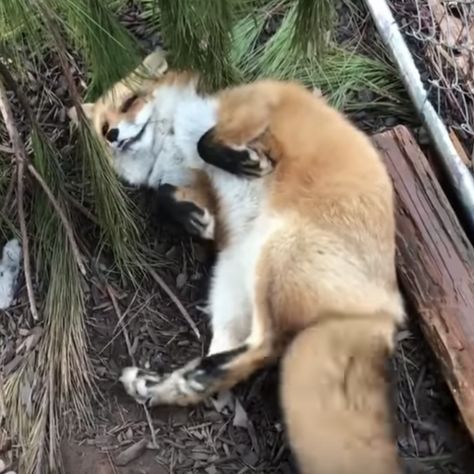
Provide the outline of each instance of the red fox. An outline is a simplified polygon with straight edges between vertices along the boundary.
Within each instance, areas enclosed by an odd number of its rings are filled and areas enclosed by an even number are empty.
[[[149,144],[166,143],[155,151],[156,161],[206,176],[215,200],[214,217],[223,230],[219,237],[219,248],[209,300],[213,337],[207,355],[163,376],[137,367],[125,368],[120,379],[128,393],[140,403],[192,405],[221,390],[228,389],[282,356],[281,400],[290,443],[302,474],[398,474],[400,470],[392,426],[388,376],[385,366],[393,349],[396,327],[405,317],[395,271],[395,232],[392,185],[383,164],[368,138],[325,102],[296,83],[265,80],[225,90],[211,97],[199,94],[194,80],[169,72],[155,82],[135,106],[134,117],[147,117],[134,126],[135,134],[147,135],[143,120],[150,125],[159,117],[164,121],[160,132],[150,131]],[[107,119],[107,133],[113,125],[119,149],[121,140],[134,140],[137,135],[122,137],[122,122],[112,122],[96,103],[94,120],[99,131]]]

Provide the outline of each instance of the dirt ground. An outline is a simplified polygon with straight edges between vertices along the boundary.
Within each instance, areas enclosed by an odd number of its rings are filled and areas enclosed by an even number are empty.
[[[284,436],[278,405],[278,369],[274,368],[258,374],[229,394],[224,394],[202,406],[190,409],[176,408],[151,409],[149,421],[143,409],[128,398],[116,381],[121,367],[131,363],[123,332],[117,325],[118,319],[126,313],[124,320],[133,358],[140,364],[166,368],[178,365],[192,357],[203,353],[209,336],[206,327],[206,316],[200,309],[205,302],[206,287],[212,256],[203,245],[179,234],[178,229],[165,225],[156,234],[156,243],[171,261],[160,273],[189,311],[204,337],[200,343],[170,301],[153,286],[147,287],[138,293],[116,289],[120,315],[114,308],[105,290],[96,289],[91,296],[91,314],[89,327],[95,368],[100,377],[99,386],[104,398],[95,405],[94,424],[62,444],[68,474],[211,473],[296,473]],[[397,387],[397,413],[400,427],[398,441],[401,454],[406,461],[408,472],[467,474],[474,462],[474,450],[458,419],[456,408],[415,322],[411,321],[399,334],[397,351],[393,360],[393,369]],[[135,447],[141,455],[126,466],[117,465],[127,448],[137,443]],[[151,429],[156,439],[153,446]]]
[[[63,439],[62,450],[67,474],[160,474],[173,473],[188,474],[249,473],[288,474],[296,472],[285,438],[278,403],[278,366],[260,373],[232,391],[195,408],[156,408],[147,412],[127,397],[117,380],[122,367],[135,363],[167,370],[205,352],[209,339],[207,319],[204,309],[213,255],[206,246],[185,236],[178,229],[155,216],[150,224],[149,237],[162,262],[159,274],[191,315],[202,336],[199,342],[173,303],[151,278],[143,281],[139,290],[124,288],[112,278],[107,289],[98,282],[92,282],[88,304],[88,330],[92,358],[101,397],[94,404],[94,416],[91,424],[82,426],[70,425],[66,431],[73,434]],[[415,317],[398,335],[397,351],[393,359],[393,372],[397,387],[396,408],[399,425],[398,446],[410,473],[427,473],[468,474],[474,471],[474,448],[459,420],[457,410],[430,351],[417,326]],[[362,127],[373,132],[395,125],[398,117],[391,117],[382,122],[376,117],[360,114],[352,118]],[[0,338],[2,343],[21,331],[21,321],[0,317]],[[64,128],[64,115],[59,108],[51,113],[51,128]],[[129,27],[137,26],[136,12],[132,11],[127,15]],[[139,201],[147,213],[149,208],[143,197],[138,197]]]

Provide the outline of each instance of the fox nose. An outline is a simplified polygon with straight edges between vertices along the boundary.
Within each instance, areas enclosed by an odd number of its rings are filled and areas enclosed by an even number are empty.
[[[119,132],[118,128],[112,128],[107,131],[106,136],[107,141],[112,142],[114,142],[118,140]]]

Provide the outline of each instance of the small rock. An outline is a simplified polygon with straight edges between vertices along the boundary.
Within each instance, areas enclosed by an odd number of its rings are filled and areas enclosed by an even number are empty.
[[[183,288],[184,286],[187,282],[187,278],[186,274],[182,273],[181,273],[177,276],[176,281],[176,286],[178,290]]]
[[[6,243],[3,249],[2,259],[0,262],[0,309],[7,309],[13,302],[17,288],[17,282],[22,254],[22,250],[19,242],[16,238]]]

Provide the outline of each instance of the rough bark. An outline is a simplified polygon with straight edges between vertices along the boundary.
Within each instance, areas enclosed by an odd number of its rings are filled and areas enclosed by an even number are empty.
[[[394,183],[397,207],[397,265],[400,282],[406,298],[420,320],[422,329],[438,360],[467,427],[474,439],[474,251],[429,164],[410,132],[403,126],[374,136],[374,142],[382,154]]]

